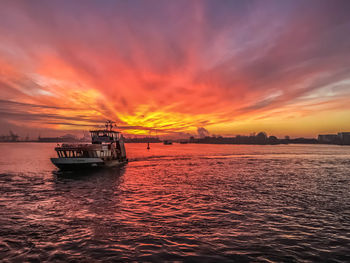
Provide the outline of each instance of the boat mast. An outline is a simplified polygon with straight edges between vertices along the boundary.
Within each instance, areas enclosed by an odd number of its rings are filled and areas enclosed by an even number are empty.
[[[113,122],[109,120],[107,120],[105,124],[106,130],[108,131],[112,131],[113,127],[117,127],[116,126],[115,122]]]

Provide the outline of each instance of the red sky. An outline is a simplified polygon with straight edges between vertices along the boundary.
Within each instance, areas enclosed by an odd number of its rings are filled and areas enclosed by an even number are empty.
[[[11,129],[23,136],[57,135],[69,132],[78,133],[110,119],[115,121],[125,133],[140,134],[195,134],[199,127],[205,127],[211,134],[232,135],[263,131],[279,136],[315,136],[319,133],[330,133],[350,130],[350,1],[327,1],[150,1],[5,1],[0,2],[0,134],[5,134]]]

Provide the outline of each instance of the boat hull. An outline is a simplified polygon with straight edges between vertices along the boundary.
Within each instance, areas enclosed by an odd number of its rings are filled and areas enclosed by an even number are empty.
[[[61,170],[76,170],[87,169],[103,167],[112,167],[122,165],[126,163],[128,161],[113,160],[105,161],[100,158],[51,158],[51,162],[58,168]]]

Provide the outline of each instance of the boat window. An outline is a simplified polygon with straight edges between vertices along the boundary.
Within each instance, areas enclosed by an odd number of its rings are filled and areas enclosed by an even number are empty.
[[[94,151],[89,151],[88,154],[89,152],[89,157],[94,158],[98,157],[97,156],[96,152]]]

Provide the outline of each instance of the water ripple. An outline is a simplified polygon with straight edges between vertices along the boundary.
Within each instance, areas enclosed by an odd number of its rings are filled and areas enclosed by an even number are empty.
[[[257,261],[268,262],[312,262],[326,261],[341,262],[350,261],[350,193],[348,189],[350,181],[350,148],[331,146],[244,146],[222,145],[152,145],[150,151],[145,151],[144,145],[127,144],[127,148],[131,161],[125,168],[76,173],[60,173],[48,161],[53,145],[49,144],[17,144],[12,147],[0,144],[0,152],[27,152],[26,157],[32,151],[36,153],[32,160],[12,159],[0,159],[0,257],[6,261],[59,261],[154,261],[245,262]]]

